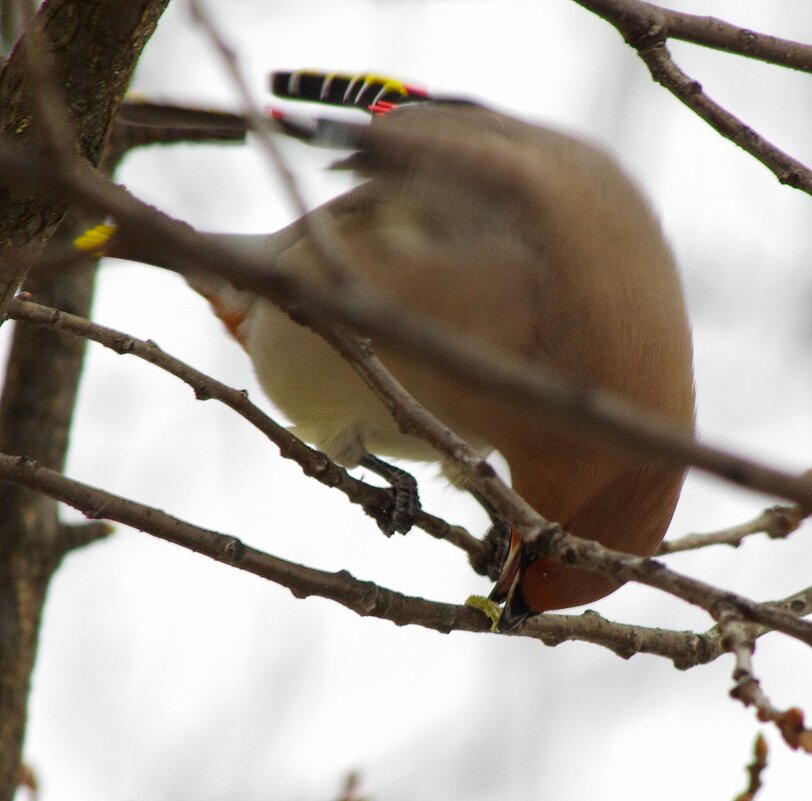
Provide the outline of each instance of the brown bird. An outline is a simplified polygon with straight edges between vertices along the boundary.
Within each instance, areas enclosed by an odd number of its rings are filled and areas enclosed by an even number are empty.
[[[407,157],[363,151],[347,163],[367,175],[368,182],[326,204],[354,281],[410,311],[438,322],[494,357],[555,370],[582,385],[609,390],[690,433],[694,425],[692,346],[679,275],[658,223],[637,187],[605,152],[578,139],[471,104],[430,102],[395,108],[372,121],[372,129],[438,144]],[[611,445],[587,431],[562,424],[525,405],[473,389],[453,376],[427,367],[406,352],[376,346],[376,353],[393,374],[425,407],[484,454],[495,448],[508,460],[513,488],[544,516],[570,532],[623,552],[644,555],[654,552],[669,526],[685,471]],[[208,276],[193,280],[249,354],[262,387],[277,407],[295,423],[294,432],[346,466],[363,464],[367,454],[437,462],[441,457],[424,441],[402,433],[380,400],[328,344],[267,301]],[[618,588],[615,580],[542,558],[528,560],[514,531],[512,554],[494,593],[498,600],[508,597],[500,628],[507,628],[527,614],[593,602]],[[226,236],[226,241],[265,258],[274,268],[325,281],[323,264],[306,223],[301,220],[269,236]],[[453,469],[443,465],[447,475],[458,481]]]

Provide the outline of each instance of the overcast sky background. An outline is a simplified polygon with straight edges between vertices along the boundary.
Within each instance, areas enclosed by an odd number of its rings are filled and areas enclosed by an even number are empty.
[[[349,770],[360,770],[364,788],[375,801],[650,799],[731,798],[744,789],[756,715],[729,699],[731,657],[682,673],[654,656],[623,660],[594,646],[570,643],[551,650],[533,641],[457,633],[448,636],[365,618],[320,598],[297,602],[286,590],[122,527],[112,539],[70,556],[52,584],[34,680],[26,758],[42,779],[41,801],[269,801],[331,801]],[[567,0],[510,1],[210,0],[208,6],[239,54],[255,94],[264,104],[269,70],[301,67],[384,72],[439,91],[472,96],[501,109],[593,138],[613,152],[649,194],[679,259],[694,329],[700,429],[707,440],[794,470],[812,466],[812,348],[809,197],[779,185],[768,171],[711,130],[657,85],[612,27]],[[418,531],[388,540],[341,495],[309,481],[246,423],[214,402],[198,403],[184,385],[144,363],[91,346],[73,438],[68,475],[239,537],[274,554],[327,570],[343,569],[396,590],[454,603],[489,589],[455,549]],[[203,229],[269,232],[292,219],[292,208],[256,147],[249,146],[153,148],[130,156],[118,177],[143,198]],[[200,300],[174,274],[114,262],[101,271],[95,315],[100,322],[157,342],[167,351],[264,401],[244,357]],[[672,48],[680,63],[714,97],[788,152],[812,164],[812,77],[677,43]],[[149,98],[234,108],[236,96],[210,46],[175,0],[146,51],[132,87]],[[750,541],[738,551],[718,548],[668,559],[677,570],[760,599],[781,597],[810,583],[809,525],[787,542]],[[670,536],[743,522],[771,501],[691,473]],[[794,39],[812,42],[812,4],[795,0],[698,0],[670,5]],[[811,654],[792,640],[772,635],[760,641],[755,666],[775,704],[812,710]],[[593,607],[608,618],[671,628],[708,629],[709,617],[653,590],[630,585]],[[812,758],[790,752],[767,727],[772,758],[759,801],[807,797],[812,787]],[[321,171],[333,156],[287,142],[282,145],[309,201],[314,204],[347,188],[350,178]],[[418,467],[424,508],[481,533],[488,524],[474,503]]]

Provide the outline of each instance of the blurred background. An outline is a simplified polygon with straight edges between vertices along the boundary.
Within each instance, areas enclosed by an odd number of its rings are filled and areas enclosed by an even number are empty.
[[[636,799],[731,798],[743,789],[758,724],[753,713],[728,698],[732,657],[682,673],[660,658],[637,656],[627,662],[595,646],[568,643],[553,649],[519,638],[436,633],[360,617],[323,599],[294,600],[286,590],[120,526],[114,538],[70,555],[51,588],[34,679],[26,757],[41,781],[41,801],[163,800],[332,801],[353,769],[373,801]],[[439,92],[470,96],[508,112],[595,139],[615,154],[651,197],[679,259],[694,328],[700,431],[708,441],[792,470],[812,467],[811,198],[779,184],[766,169],[718,135],[658,86],[612,27],[568,0],[209,0],[207,6],[239,56],[256,98],[265,105],[269,70],[305,67],[390,74]],[[388,540],[341,495],[308,480],[246,423],[214,402],[198,403],[184,385],[147,364],[90,346],[67,474],[235,536],[272,553],[329,571],[341,569],[405,593],[456,603],[489,588],[455,549],[418,531]],[[151,148],[129,156],[118,177],[140,196],[203,229],[266,232],[293,219],[292,207],[254,142],[244,146]],[[247,361],[200,300],[174,275],[137,265],[108,263],[100,274],[95,319],[158,344],[167,351],[239,388],[267,409]],[[672,42],[679,64],[732,112],[801,161],[812,163],[812,76]],[[206,37],[191,23],[185,3],[176,1],[166,13],[140,64],[132,90],[151,99],[235,109],[237,96]],[[667,559],[675,569],[759,599],[779,598],[810,583],[810,524],[784,543],[754,537],[738,550],[719,547]],[[669,536],[742,523],[772,501],[692,472]],[[788,0],[673,0],[672,7],[801,41],[812,42],[812,4]],[[759,642],[755,664],[764,688],[778,707],[812,708],[811,653],[790,639],[772,634]],[[609,619],[704,632],[712,623],[705,614],[646,587],[628,586],[593,607]],[[772,752],[760,801],[808,796],[812,787],[812,758],[788,751],[772,728],[764,729]],[[323,171],[336,154],[279,142],[310,204],[345,191],[351,178]],[[471,500],[417,467],[425,509],[482,533],[488,522]]]

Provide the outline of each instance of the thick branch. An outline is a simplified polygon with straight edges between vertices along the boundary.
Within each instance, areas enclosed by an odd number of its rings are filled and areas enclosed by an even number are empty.
[[[0,141],[32,149],[77,148],[82,157],[98,165],[108,130],[139,55],[168,0],[114,0],[101,4],[77,0],[46,0],[32,19],[26,36],[0,71]],[[51,576],[65,551],[105,534],[101,526],[74,532],[66,538],[57,518],[56,503],[38,493],[5,482],[0,485],[0,800],[14,797],[25,728],[29,681],[35,658],[41,612]],[[19,328],[15,330],[0,407],[0,447],[27,454],[59,470],[64,462],[78,377],[81,368],[83,344],[58,332]],[[0,308],[4,305],[22,275],[13,247],[35,251],[54,231],[73,198],[46,192],[38,195],[6,185],[0,188]],[[29,285],[42,299],[87,316],[92,294],[92,275],[87,269],[62,275],[37,275]],[[98,218],[79,215],[64,221],[67,228],[97,223]],[[70,98],[63,110],[60,91],[70,86]],[[64,128],[53,130],[53,120],[64,120]]]
[[[23,38],[0,72],[0,138],[36,149],[64,140],[76,144],[80,155],[94,165],[99,164],[107,135],[141,50],[151,34],[168,0],[119,0],[105,4],[102,12],[96,4],[74,0],[49,0],[30,21],[28,36]],[[5,187],[0,188],[0,255],[10,247],[37,249],[52,233],[67,208],[67,199],[46,195],[34,196]],[[31,75],[38,51],[25,58],[25,40],[34,35],[36,44],[47,43],[47,56],[55,78],[46,89],[58,97],[58,102],[72,128],[56,132],[49,130],[43,107],[38,107],[38,96],[43,91],[39,75]],[[4,301],[13,291],[19,276],[12,263],[4,262],[0,271],[0,301]],[[62,94],[62,87],[70,87],[69,97]]]

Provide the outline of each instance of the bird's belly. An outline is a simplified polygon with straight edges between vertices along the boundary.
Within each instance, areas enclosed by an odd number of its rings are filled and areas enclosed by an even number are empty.
[[[305,327],[296,323],[270,303],[261,300],[248,330],[246,345],[254,364],[259,382],[273,403],[293,423],[296,434],[344,465],[355,466],[366,450],[381,455],[420,461],[436,461],[440,456],[423,440],[402,433],[384,405],[342,357],[320,337]]]

